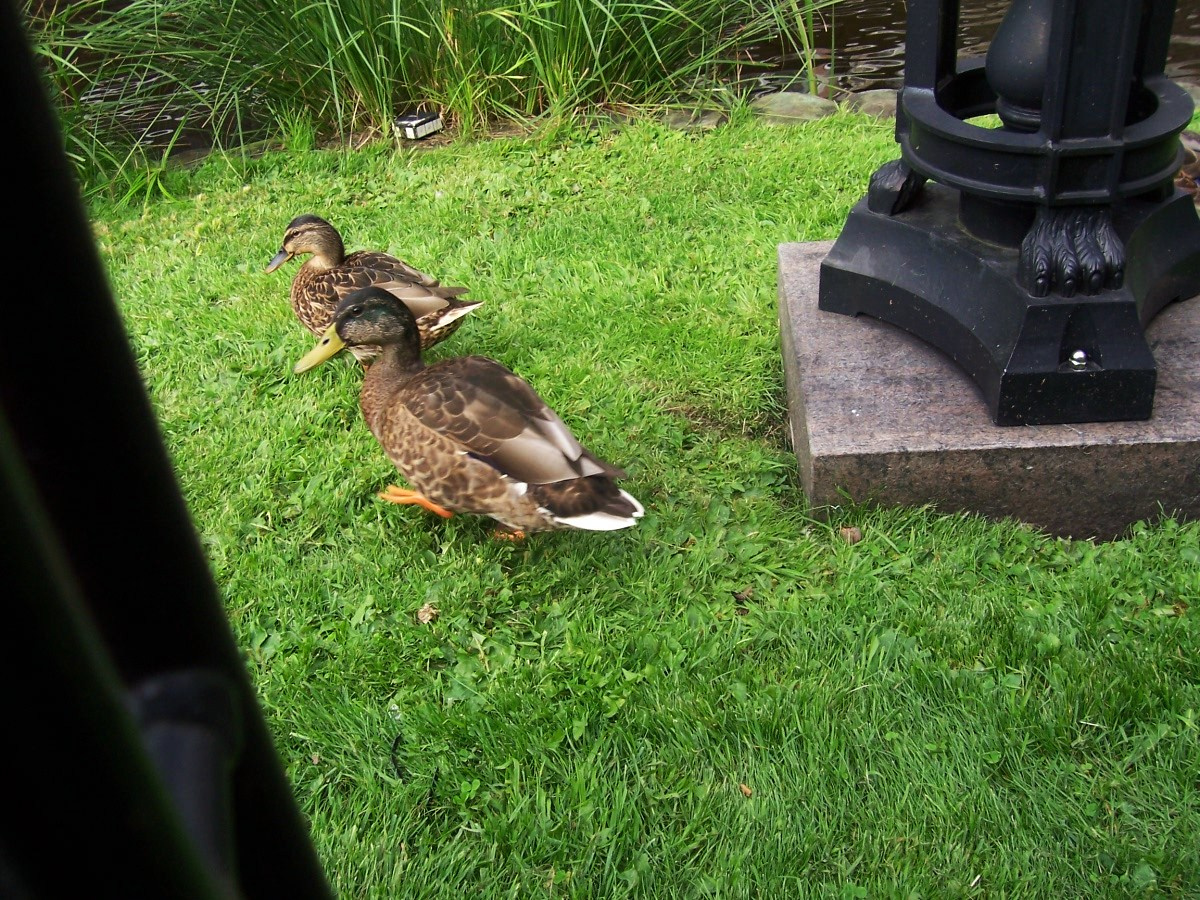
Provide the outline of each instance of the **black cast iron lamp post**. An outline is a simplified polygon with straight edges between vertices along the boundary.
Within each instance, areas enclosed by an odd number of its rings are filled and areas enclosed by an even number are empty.
[[[1144,335],[1145,325],[1168,303],[1200,294],[1200,224],[1192,197],[1173,185],[1183,157],[1178,135],[1190,121],[1193,101],[1164,75],[1175,0],[1014,0],[984,58],[957,58],[958,0],[909,0],[905,82],[898,99],[896,134],[902,156],[878,169],[821,267],[818,308],[851,315],[864,314],[897,325],[950,355],[977,383],[996,425],[1075,423],[1148,419],[1152,415],[1157,367]],[[1000,126],[971,121],[996,115]]]

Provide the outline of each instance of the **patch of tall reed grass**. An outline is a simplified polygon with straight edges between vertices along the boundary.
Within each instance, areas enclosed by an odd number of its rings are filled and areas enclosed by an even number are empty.
[[[162,182],[153,175],[172,149],[204,135],[207,142],[235,146],[300,127],[330,137],[366,132],[384,134],[397,112],[434,110],[460,135],[478,134],[499,121],[570,120],[582,111],[602,107],[644,107],[695,97],[697,91],[737,100],[741,80],[754,66],[751,49],[774,45],[811,64],[814,15],[837,0],[343,0],[316,4],[305,0],[134,0],[122,6],[107,0],[83,0],[77,3],[26,2],[31,41],[45,65],[49,89],[62,115],[69,151],[89,191],[122,183],[127,193],[151,192]]]

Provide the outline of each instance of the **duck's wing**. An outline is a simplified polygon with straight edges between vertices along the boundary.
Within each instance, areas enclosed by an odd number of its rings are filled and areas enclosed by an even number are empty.
[[[343,263],[348,266],[360,266],[390,273],[398,277],[429,287],[434,287],[440,284],[438,279],[412,266],[403,260],[384,252],[368,250],[358,250],[346,256]]]
[[[424,369],[405,386],[404,401],[410,412],[426,426],[455,440],[465,451],[513,479],[528,484],[545,484],[594,475],[622,478],[625,472],[595,457],[581,445],[563,421],[524,380],[499,363],[483,356],[451,358]]]
[[[357,290],[374,285],[386,290],[405,303],[418,319],[448,306],[453,298],[467,291],[461,288],[429,287],[380,269],[363,266],[349,266],[343,265],[325,272],[311,282],[310,290],[332,309],[345,297]]]

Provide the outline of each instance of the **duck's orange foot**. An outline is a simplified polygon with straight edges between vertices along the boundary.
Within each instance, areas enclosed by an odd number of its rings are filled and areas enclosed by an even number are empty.
[[[453,513],[414,491],[400,488],[394,485],[389,485],[386,490],[378,494],[379,498],[392,503],[401,504],[414,504],[422,507],[444,518],[450,518]]]
[[[516,542],[524,540],[526,536],[525,532],[519,529],[496,528],[492,533],[492,537],[497,540],[502,540]]]

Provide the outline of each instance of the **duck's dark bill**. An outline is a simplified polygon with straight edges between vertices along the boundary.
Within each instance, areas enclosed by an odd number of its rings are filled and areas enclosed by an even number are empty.
[[[293,370],[297,374],[310,370],[335,355],[345,347],[345,343],[336,333],[335,326],[331,326],[327,330],[317,345],[296,363]]]
[[[273,272],[284,263],[291,259],[291,255],[285,250],[280,250],[267,265],[264,271],[268,273]]]

